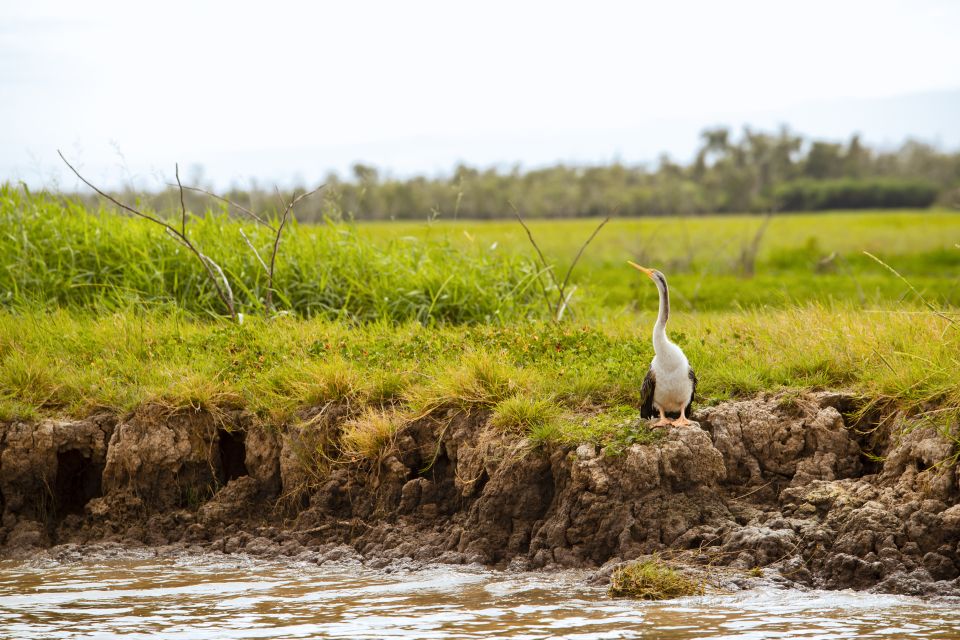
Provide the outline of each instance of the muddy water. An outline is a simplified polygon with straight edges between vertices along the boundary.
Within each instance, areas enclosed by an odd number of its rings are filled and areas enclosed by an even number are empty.
[[[339,566],[268,562],[235,557],[163,559],[148,558],[70,562],[0,563],[0,637],[21,639],[46,638],[156,638],[189,640],[231,638],[695,638],[960,638],[960,603],[841,592],[809,592],[767,589],[729,595],[699,597],[666,603],[648,603],[608,599],[603,589],[585,586],[583,573],[515,574],[460,567],[444,567],[372,571],[355,564]]]

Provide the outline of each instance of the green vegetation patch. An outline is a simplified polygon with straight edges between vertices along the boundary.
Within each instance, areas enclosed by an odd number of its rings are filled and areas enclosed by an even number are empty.
[[[614,455],[633,445],[654,442],[659,434],[637,417],[641,382],[653,355],[650,334],[657,308],[656,287],[624,264],[627,257],[665,270],[671,285],[670,337],[684,349],[699,377],[698,405],[765,391],[846,388],[891,407],[930,414],[946,425],[960,412],[958,304],[960,300],[960,216],[942,211],[707,218],[612,220],[584,253],[571,282],[576,292],[563,324],[547,321],[540,284],[548,280],[532,253],[524,230],[516,223],[347,224],[291,225],[283,237],[273,294],[279,313],[264,319],[266,275],[241,234],[263,250],[272,238],[220,211],[187,218],[186,234],[223,267],[245,321],[228,323],[202,266],[154,224],[4,185],[0,197],[0,420],[50,415],[85,416],[100,408],[124,412],[151,401],[192,408],[246,407],[267,424],[283,425],[304,408],[340,402],[361,418],[344,444],[350,456],[375,457],[404,422],[438,410],[488,412],[494,429],[526,436],[535,443],[596,443]],[[591,220],[529,224],[556,274],[561,274],[596,224]],[[866,249],[902,274],[910,285],[862,253]]]
[[[543,428],[543,432],[550,435],[541,438],[567,444],[592,443],[602,447],[607,455],[618,455],[633,444],[650,444],[661,440],[664,431],[650,427],[650,421],[641,418],[639,409],[633,406],[621,404],[598,408],[594,411],[586,413],[569,413],[556,421],[551,429]]]
[[[284,232],[274,281],[274,298],[279,309],[302,316],[367,322],[474,323],[499,322],[500,318],[522,318],[540,305],[540,292],[534,288],[537,269],[520,256],[481,246],[465,249],[443,239],[388,234],[375,243],[362,236],[354,224],[332,223],[317,225],[289,225]],[[51,307],[87,309],[100,313],[130,308],[181,309],[200,315],[227,313],[201,261],[155,223],[102,210],[90,211],[72,202],[3,185],[0,189],[0,253],[4,258],[4,268],[0,270],[0,304],[10,307]],[[244,223],[221,212],[207,212],[201,216],[187,216],[186,234],[199,249],[222,268],[239,312],[250,315],[264,312],[268,275],[246,241],[267,257],[274,238],[261,226]],[[173,213],[157,214],[163,220]]]
[[[609,588],[609,594],[614,597],[623,597],[647,600],[661,600],[698,595],[704,595],[704,585],[702,581],[695,581],[669,566],[655,556],[654,558],[632,563],[614,570]]]
[[[491,425],[499,430],[508,432],[529,433],[534,441],[543,441],[552,439],[551,435],[557,433],[561,427],[559,423],[562,408],[549,399],[531,397],[527,395],[518,394],[510,397],[497,404],[490,419]]]
[[[219,320],[201,320],[176,312],[86,314],[72,311],[0,311],[0,419],[61,415],[84,417],[101,408],[124,412],[150,401],[193,408],[245,407],[267,424],[283,424],[303,408],[343,402],[358,412],[367,407],[395,411],[409,419],[441,409],[490,412],[495,427],[543,442],[595,442],[614,454],[635,443],[653,442],[659,434],[638,418],[640,384],[653,356],[649,335],[654,313],[605,319],[594,324],[564,325],[528,320],[504,325],[449,326],[379,323],[353,325],[338,321],[284,317],[268,320],[253,318],[241,325]],[[960,409],[960,386],[956,374],[960,330],[932,312],[865,312],[847,307],[813,306],[781,311],[681,314],[671,321],[673,338],[682,346],[699,376],[698,405],[768,390],[844,388],[906,411],[924,412],[936,407],[935,418],[947,424]]]
[[[674,312],[730,311],[842,302],[867,307],[901,304],[921,308],[910,288],[862,253],[868,250],[901,272],[931,302],[945,307],[959,306],[960,216],[943,211],[871,212],[850,214],[776,215],[768,222],[756,216],[685,218],[613,219],[582,254],[567,291],[576,286],[567,317],[580,322],[609,313],[656,309],[657,291],[649,281],[624,265],[627,259],[658,267],[669,277]],[[284,314],[364,323],[505,324],[547,316],[538,277],[550,282],[522,227],[515,222],[353,223],[289,224],[285,229],[276,262],[273,303]],[[73,200],[28,192],[8,185],[0,187],[0,306],[10,309],[68,308],[101,314],[130,309],[183,310],[199,318],[227,313],[200,261],[154,223],[98,209],[87,209]],[[268,276],[245,239],[267,257],[274,238],[266,228],[202,208],[187,217],[186,235],[222,268],[234,294],[237,310],[249,317],[265,313]],[[561,276],[596,225],[594,220],[528,222],[555,275]],[[159,218],[179,221],[177,209],[157,212]]]

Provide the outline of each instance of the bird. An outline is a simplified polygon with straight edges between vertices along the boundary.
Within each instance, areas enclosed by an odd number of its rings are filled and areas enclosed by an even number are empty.
[[[641,387],[641,418],[653,418],[655,408],[659,415],[659,421],[652,426],[659,427],[671,425],[684,426],[694,424],[686,416],[692,404],[696,390],[697,378],[686,356],[679,346],[670,341],[666,333],[666,325],[669,315],[669,293],[666,278],[660,271],[644,267],[632,262],[627,262],[633,267],[646,274],[656,284],[659,294],[659,308],[658,317],[653,329],[652,340],[655,354]],[[666,413],[679,414],[679,418],[672,421],[667,419]]]

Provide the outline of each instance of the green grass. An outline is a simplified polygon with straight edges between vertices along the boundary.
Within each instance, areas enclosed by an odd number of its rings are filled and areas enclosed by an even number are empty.
[[[291,226],[278,261],[276,297],[284,313],[270,320],[260,318],[267,279],[238,232],[242,228],[260,246],[268,240],[254,228],[217,214],[191,219],[187,228],[201,248],[224,266],[246,318],[242,324],[228,322],[199,264],[149,222],[97,212],[7,186],[0,193],[0,419],[54,415],[84,416],[99,408],[125,412],[148,400],[193,407],[247,407],[269,425],[290,421],[302,408],[334,402],[351,405],[355,438],[343,444],[351,456],[374,455],[398,425],[435,411],[486,411],[495,429],[526,435],[534,442],[596,442],[614,453],[658,437],[637,420],[640,384],[652,355],[650,332],[656,311],[656,288],[624,263],[631,258],[667,271],[673,298],[670,334],[689,356],[700,380],[698,404],[769,390],[843,388],[906,411],[929,413],[946,425],[960,408],[960,330],[957,325],[960,216],[944,212],[920,212],[795,215],[774,218],[762,240],[752,278],[741,273],[739,255],[758,229],[759,219],[747,216],[612,221],[587,250],[573,277],[575,310],[562,325],[547,321],[525,232],[515,222]],[[594,221],[539,222],[530,225],[546,255],[562,270],[594,226]],[[861,252],[870,251],[903,274],[947,319],[931,313],[905,283]]]
[[[862,253],[869,250],[904,274],[928,298],[946,306],[960,306],[960,251],[955,246],[960,240],[960,214],[952,211],[911,211],[830,212],[818,214],[785,214],[775,216],[761,239],[753,278],[742,278],[741,255],[763,222],[760,216],[673,217],[644,219],[614,219],[604,228],[584,254],[572,278],[581,288],[573,302],[586,298],[607,308],[648,308],[656,305],[656,290],[643,278],[623,270],[627,259],[654,266],[669,275],[675,310],[708,311],[765,307],[786,308],[800,303],[849,301],[861,306],[887,305],[893,301],[913,302],[904,286]],[[523,229],[514,221],[470,222],[409,223],[364,223],[359,230],[373,242],[391,233],[445,241],[464,248],[494,246],[500,251],[529,254],[529,244]],[[547,257],[556,261],[561,276],[598,221],[581,219],[558,221],[531,220],[527,223]],[[836,253],[833,259],[824,264],[820,262]]]
[[[905,285],[862,253],[869,250],[905,275],[924,296],[939,306],[960,307],[960,249],[960,215],[943,211],[802,214],[775,216],[761,240],[752,278],[743,276],[742,255],[762,222],[756,216],[615,219],[602,230],[573,273],[573,313],[578,320],[588,320],[604,310],[619,312],[656,306],[656,290],[646,279],[624,266],[627,259],[657,267],[669,275],[675,311],[716,311],[848,302],[862,308],[918,303]],[[277,262],[275,287],[278,309],[300,316],[366,322],[489,324],[545,316],[532,251],[523,229],[514,221],[292,225],[286,230]],[[64,307],[109,312],[131,308],[184,309],[197,316],[225,313],[199,262],[151,221],[86,210],[76,203],[3,185],[0,189],[0,304],[9,308]],[[242,229],[264,255],[272,241],[261,228],[215,213],[190,218],[186,230],[198,246],[225,269],[241,311],[250,316],[263,311],[268,278],[240,234]],[[530,221],[530,228],[560,277],[595,225],[594,219],[569,221]]]
[[[300,408],[344,401],[357,409],[391,407],[412,418],[441,408],[491,411],[500,428],[533,434],[534,439],[565,442],[590,441],[622,447],[647,437],[634,426],[641,382],[653,353],[648,334],[654,319],[652,311],[577,324],[526,321],[502,325],[439,326],[381,323],[355,325],[322,319],[252,319],[241,325],[200,320],[175,312],[93,314],[63,310],[0,313],[0,417],[52,414],[84,416],[100,406],[123,412],[151,399],[182,407],[245,406],[269,423],[288,421]],[[935,407],[960,407],[960,331],[933,313],[906,311],[865,312],[845,307],[809,306],[786,310],[678,314],[671,324],[671,335],[684,349],[698,372],[700,403],[777,389],[846,388],[915,412]]]
[[[275,286],[278,308],[302,316],[365,322],[380,321],[433,323],[497,322],[501,317],[523,317],[539,306],[539,292],[533,287],[535,270],[518,255],[478,248],[469,251],[450,243],[407,236],[385,237],[375,244],[366,240],[353,225],[292,226],[285,232],[277,265]],[[63,307],[108,312],[134,307],[155,309],[178,308],[200,315],[226,313],[199,260],[151,221],[108,213],[87,211],[76,204],[0,186],[0,254],[5,258],[0,274],[0,304],[10,307]],[[273,239],[262,227],[247,225],[219,213],[190,218],[186,231],[196,245],[222,267],[230,283],[239,312],[254,314],[263,311],[268,275],[241,236],[242,230],[267,258]]]
[[[528,395],[518,394],[503,400],[496,405],[490,420],[492,426],[503,431],[530,434],[536,442],[550,439],[547,434],[559,429],[559,421],[561,417],[562,409],[554,402],[548,399]]]

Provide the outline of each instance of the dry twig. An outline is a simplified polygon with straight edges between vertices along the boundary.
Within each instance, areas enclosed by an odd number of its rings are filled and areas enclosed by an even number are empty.
[[[275,224],[248,208],[217,194],[198,187],[182,187],[185,189],[207,195],[237,209],[273,233],[273,240],[269,263],[265,260],[241,228],[240,233],[247,245],[251,250],[267,275],[268,283],[265,299],[265,313],[269,316],[274,310],[273,298],[274,290],[274,280],[276,261],[283,231],[292,215],[295,207],[301,200],[314,194],[325,188],[325,184],[310,191],[293,197],[289,202],[285,201],[277,186],[275,188],[282,212],[279,219],[279,223]]]
[[[568,294],[566,288],[573,270],[587,247],[593,240],[599,232],[610,220],[610,216],[606,217],[594,230],[588,238],[580,247],[569,267],[561,284],[557,279],[552,265],[548,264],[544,255],[536,241],[530,229],[523,219],[519,211],[512,201],[508,203],[513,210],[516,218],[524,229],[531,244],[534,248],[543,267],[543,271],[548,273],[553,286],[557,293],[556,303],[551,301],[547,288],[540,277],[542,272],[537,274],[537,279],[540,284],[545,303],[553,318],[557,322],[561,321],[576,288],[575,286]]]
[[[562,318],[563,312],[567,306],[570,298],[574,292],[571,291],[569,295],[565,297],[564,293],[570,277],[573,270],[586,248],[593,240],[599,232],[610,220],[610,216],[607,216],[595,229],[585,242],[581,246],[577,254],[567,270],[563,283],[560,287],[559,293],[560,297],[556,310],[556,316],[558,321]]]
[[[160,219],[145,213],[120,201],[98,188],[80,174],[78,170],[66,159],[59,149],[58,154],[64,162],[79,179],[98,194],[120,208],[132,214],[155,223],[163,227],[169,235],[182,244],[198,259],[203,266],[210,281],[227,310],[229,314],[234,320],[238,319],[232,292],[225,274],[218,264],[201,252],[186,234],[186,222],[187,216],[183,196],[183,188],[180,184],[178,166],[175,164],[175,173],[179,190],[181,206],[181,224],[179,229]]]

